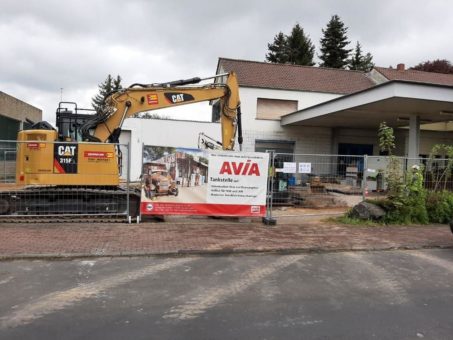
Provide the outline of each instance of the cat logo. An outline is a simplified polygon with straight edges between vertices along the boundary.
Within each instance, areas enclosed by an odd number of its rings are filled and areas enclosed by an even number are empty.
[[[78,163],[78,148],[77,144],[55,143],[54,146],[54,173],[63,174],[72,174],[77,173]]]
[[[57,149],[58,155],[61,156],[70,157],[75,155],[75,152],[76,146],[72,146],[66,145],[68,146],[63,145],[59,145]]]
[[[184,95],[182,94],[176,94],[171,96],[173,104],[174,103],[183,102],[184,100]]]
[[[168,102],[172,104],[176,104],[189,101],[193,101],[194,99],[194,97],[192,95],[183,93],[170,93],[166,92],[168,93],[164,93],[164,95]]]

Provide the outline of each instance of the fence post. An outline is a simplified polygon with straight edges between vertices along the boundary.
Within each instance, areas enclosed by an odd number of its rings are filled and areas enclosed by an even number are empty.
[[[368,165],[368,155],[366,154],[363,156],[364,158],[363,172],[362,179],[362,198],[364,202],[368,193],[367,179]]]
[[[272,217],[273,195],[273,180],[275,171],[274,156],[274,152],[272,149],[269,153],[270,161],[269,159],[270,166],[268,176],[267,186],[266,203],[266,215],[262,220],[265,225],[276,225],[276,220]]]
[[[142,141],[140,158],[140,163],[141,165],[139,178],[140,182],[140,198],[142,194],[142,186],[144,183],[144,153],[145,145]],[[138,213],[137,220],[137,224],[141,222],[142,218],[141,211],[141,197],[140,199]]]
[[[7,182],[6,169],[6,152],[8,151],[4,150],[3,153],[4,169],[4,180],[5,184]]]
[[[127,173],[126,180],[127,200],[127,218],[129,223],[131,223],[130,208],[130,168],[131,158],[130,149],[130,145],[129,141],[126,145],[127,149],[127,164],[126,169]]]
[[[143,181],[143,177],[144,173],[143,174],[144,167],[144,149],[145,145],[146,144],[142,143],[141,150],[141,164],[140,162],[141,166],[140,173],[140,177]]]

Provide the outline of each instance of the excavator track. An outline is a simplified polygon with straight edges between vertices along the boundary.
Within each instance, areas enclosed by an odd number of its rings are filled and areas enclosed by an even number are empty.
[[[114,216],[108,215],[104,216],[98,215],[88,215],[54,216],[38,216],[16,215],[0,215],[0,223],[4,224],[9,223],[14,224],[18,223],[23,224],[52,223],[126,223],[130,222],[134,223],[136,219],[132,220],[128,220],[127,216]]]
[[[112,188],[106,187],[99,188],[95,187],[39,187],[28,187],[21,190],[0,192],[0,221],[5,223],[28,222],[32,223],[43,222],[126,222],[130,215],[134,220],[138,213],[140,198],[140,193],[136,190],[116,187]]]

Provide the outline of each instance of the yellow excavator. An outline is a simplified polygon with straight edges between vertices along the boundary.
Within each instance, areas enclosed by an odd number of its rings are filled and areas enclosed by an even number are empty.
[[[121,127],[125,119],[142,112],[206,101],[217,101],[214,107],[220,108],[220,121],[222,141],[218,142],[223,150],[233,150],[237,134],[239,144],[242,144],[241,117],[237,75],[233,72],[206,78],[194,78],[156,84],[134,84],[111,94],[106,97],[102,111],[95,114],[79,114],[75,102],[75,113],[61,106],[57,109],[56,130],[47,122],[36,123],[30,130],[22,130],[18,134],[16,165],[16,184],[23,189],[0,193],[0,215],[99,214],[123,214],[127,212],[132,216],[137,215],[141,195],[120,184],[121,153],[118,146]],[[208,79],[214,79],[213,83],[202,85],[195,85]]]

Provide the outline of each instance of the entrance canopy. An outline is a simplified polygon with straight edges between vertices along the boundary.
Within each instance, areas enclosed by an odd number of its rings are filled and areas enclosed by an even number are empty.
[[[422,83],[393,80],[362,91],[351,94],[298,111],[286,115],[281,118],[281,126],[288,126],[346,127],[351,128],[378,128],[380,123],[384,121],[391,127],[407,127],[412,125],[424,129],[443,131],[453,131],[453,124],[448,122],[453,120],[453,86],[438,85]]]

